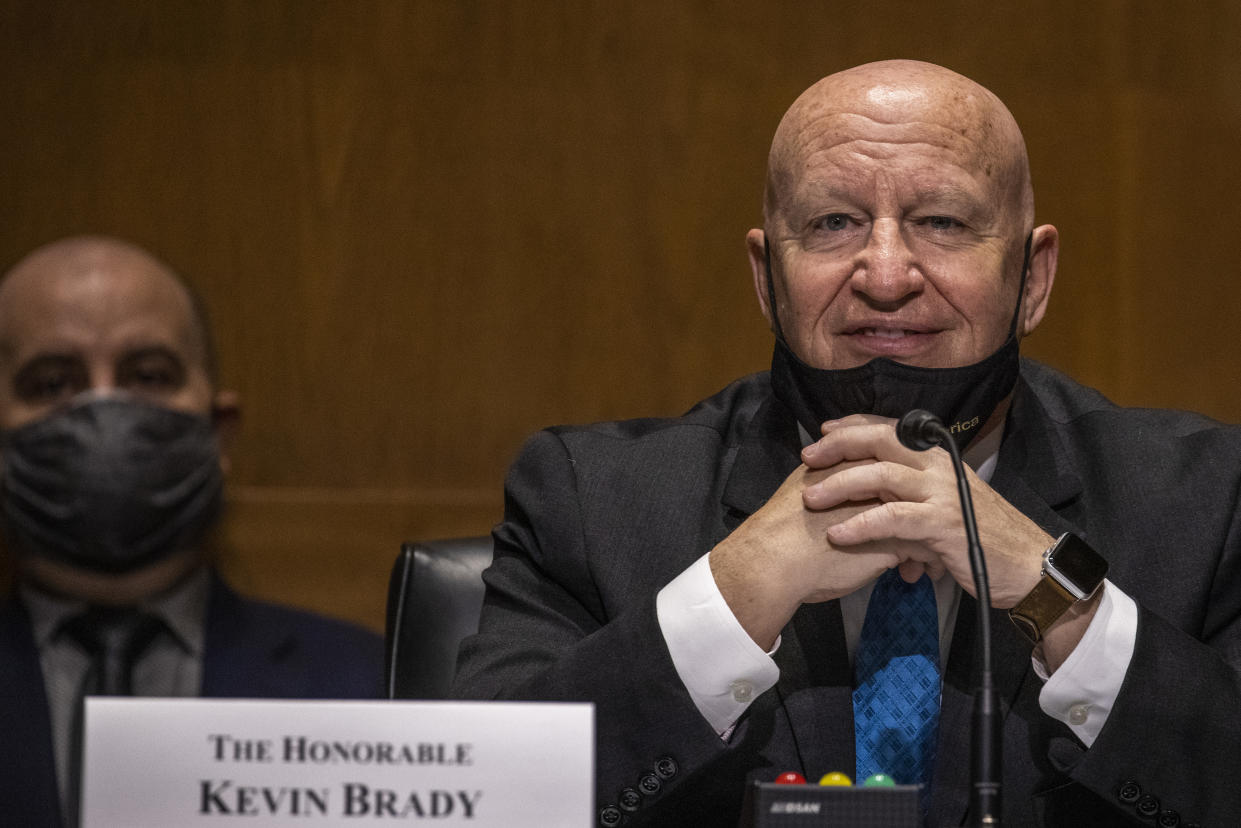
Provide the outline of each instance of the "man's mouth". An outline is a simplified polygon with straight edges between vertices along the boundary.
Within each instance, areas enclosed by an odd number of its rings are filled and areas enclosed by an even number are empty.
[[[936,335],[941,330],[924,326],[910,327],[887,325],[861,325],[845,331],[846,341],[850,342],[863,353],[898,358],[910,358],[922,352],[938,339]]]
[[[923,332],[910,329],[901,328],[873,327],[864,327],[854,331],[854,335],[866,336],[870,336],[887,339],[897,339],[917,334]]]

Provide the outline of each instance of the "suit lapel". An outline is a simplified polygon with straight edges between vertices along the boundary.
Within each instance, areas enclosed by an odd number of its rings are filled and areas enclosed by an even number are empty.
[[[820,603],[803,605],[783,632],[780,648],[774,656],[781,673],[777,686],[806,777],[812,782],[825,772],[835,770],[847,772],[851,777],[855,762],[854,723],[852,708],[852,669],[849,663],[841,610],[838,600]]]
[[[267,618],[258,624],[252,619],[250,607],[217,576],[213,573],[206,625],[203,672],[203,696],[220,698],[243,697],[277,697],[291,695],[282,678],[281,662],[293,645],[289,630]]]
[[[725,528],[730,532],[765,503],[779,486],[800,463],[801,440],[793,415],[774,397],[769,397],[759,407],[738,441],[736,452],[722,495]]]

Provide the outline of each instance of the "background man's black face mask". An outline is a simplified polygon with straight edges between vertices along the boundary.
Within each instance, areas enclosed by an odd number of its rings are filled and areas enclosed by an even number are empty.
[[[768,302],[773,316],[776,339],[771,371],[773,391],[814,439],[819,436],[821,423],[861,412],[897,419],[916,407],[937,415],[951,431],[960,449],[965,447],[1014,387],[1019,371],[1019,351],[1016,331],[1032,244],[1032,234],[1027,238],[1017,301],[1007,339],[995,352],[975,364],[949,368],[930,368],[905,365],[881,356],[853,369],[817,369],[802,362],[787,345],[777,317],[769,250],[766,254]]]
[[[3,467],[0,482],[4,526],[9,543],[25,554],[35,554],[93,571],[122,574],[167,557],[197,542],[219,513],[223,481],[215,433],[208,417],[180,412],[123,397],[93,397],[55,414],[6,433],[3,442]]]

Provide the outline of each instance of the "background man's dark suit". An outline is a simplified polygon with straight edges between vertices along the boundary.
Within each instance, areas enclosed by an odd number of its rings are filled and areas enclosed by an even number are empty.
[[[309,613],[242,598],[217,578],[212,583],[205,634],[202,696],[224,698],[312,698],[327,699],[380,698],[382,694],[382,645],[378,636],[351,625]],[[55,779],[49,715],[40,666],[26,613],[15,601],[0,603],[0,824],[36,828],[60,826],[60,809]]]
[[[676,675],[656,620],[655,593],[759,508],[798,463],[798,427],[761,374],[742,379],[677,420],[643,420],[544,431],[531,439],[510,475],[480,633],[464,644],[456,693],[471,698],[590,700],[597,706],[597,806],[615,804],[621,791],[654,774],[660,790],[643,796],[634,824],[727,826],[737,821],[745,780],[797,769],[811,779],[855,764],[849,669],[838,602],[802,606],[786,629],[776,654],[781,681],[753,704],[726,745],[702,718]],[[1191,414],[1118,408],[1096,393],[1043,366],[1024,360],[992,487],[1052,535],[1073,529],[1109,558],[1110,576],[1141,608],[1136,648],[1125,683],[1106,725],[1090,750],[1037,706],[1042,683],[1031,669],[1030,649],[1001,611],[993,611],[997,677],[1004,700],[1005,825],[1129,825],[1137,804],[1119,800],[1121,784],[1133,781],[1155,806],[1204,825],[1241,825],[1241,786],[1236,784],[1241,721],[1241,529],[1237,506],[1241,475],[1241,431]],[[930,823],[960,825],[968,805],[968,741],[975,604],[963,595],[944,681],[943,709]]]

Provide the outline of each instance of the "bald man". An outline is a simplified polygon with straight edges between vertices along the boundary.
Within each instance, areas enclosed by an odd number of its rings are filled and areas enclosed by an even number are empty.
[[[771,370],[739,380],[679,418],[551,429],[534,435],[511,470],[479,632],[464,644],[455,691],[463,697],[592,701],[596,706],[598,825],[736,825],[747,784],[796,770],[812,782],[828,772],[871,773],[874,675],[875,630],[894,618],[920,671],[895,692],[930,700],[896,705],[896,715],[921,714],[903,782],[922,785],[926,825],[971,825],[969,732],[976,673],[976,603],[954,474],[944,449],[916,452],[900,445],[893,424],[911,408],[939,415],[964,453],[990,579],[996,674],[1003,724],[1003,819],[1005,826],[1241,825],[1236,744],[1241,743],[1241,510],[1241,431],[1193,415],[1121,408],[1045,366],[1019,358],[1019,341],[1042,321],[1053,285],[1059,242],[1055,227],[1037,224],[1024,141],[1005,105],[981,86],[941,66],[892,60],[837,73],[808,88],[783,117],[771,146],[762,227],[746,237],[757,300],[776,337]],[[919,614],[895,614],[893,596],[917,598]]]
[[[167,266],[133,244],[105,237],[76,237],[48,244],[28,255],[0,279],[0,430],[3,434],[0,512],[7,552],[18,575],[16,592],[0,603],[0,820],[22,826],[76,825],[75,714],[83,691],[159,696],[315,698],[378,698],[381,689],[382,645],[378,636],[344,623],[241,598],[213,572],[208,536],[220,510],[226,447],[237,418],[236,394],[216,389],[213,351],[206,320],[189,289]],[[94,643],[114,635],[130,653],[124,673],[105,680],[106,663],[95,659]]]

